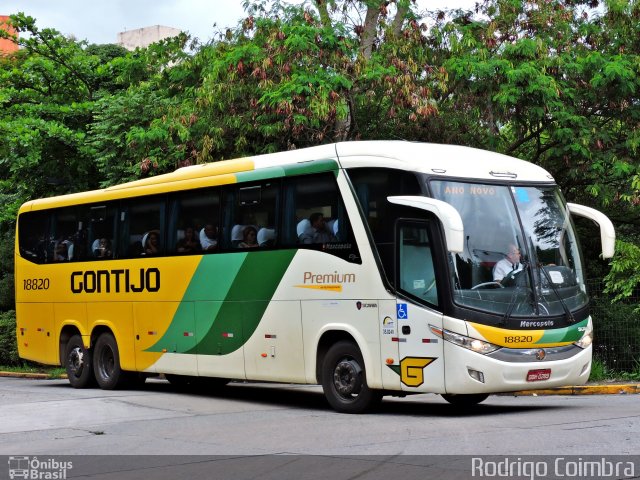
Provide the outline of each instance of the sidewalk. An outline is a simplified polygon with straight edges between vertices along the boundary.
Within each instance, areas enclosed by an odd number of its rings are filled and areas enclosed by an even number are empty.
[[[580,386],[559,387],[539,390],[524,390],[513,392],[500,393],[497,395],[530,396],[567,395],[603,395],[626,394],[640,394],[640,383],[602,383]],[[6,377],[32,379],[51,379],[50,374],[40,373],[33,373],[11,372],[0,371],[0,377]],[[59,379],[67,379],[66,375],[60,375]]]

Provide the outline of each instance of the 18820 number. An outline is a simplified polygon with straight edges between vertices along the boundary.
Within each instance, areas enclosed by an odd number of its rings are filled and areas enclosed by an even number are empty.
[[[508,336],[504,337],[504,339],[505,343],[509,344],[510,343],[529,343],[533,342],[533,337],[531,336],[522,335],[522,336],[517,335],[515,336]]]
[[[23,289],[31,291],[32,290],[49,290],[50,282],[48,278],[35,278],[31,279],[23,279]]]

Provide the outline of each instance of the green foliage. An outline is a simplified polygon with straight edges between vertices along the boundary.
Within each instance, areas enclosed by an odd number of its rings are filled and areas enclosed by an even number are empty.
[[[614,301],[624,300],[630,297],[635,293],[636,297],[640,296],[640,258],[640,247],[635,244],[619,240],[616,243],[616,253],[611,262],[611,269],[605,278],[606,286],[605,292],[614,294]],[[636,312],[640,313],[640,306],[636,306]]]
[[[600,382],[612,379],[614,375],[607,366],[604,362],[597,358],[593,358],[591,370],[589,378],[589,382]]]
[[[634,304],[612,303],[609,296],[592,292],[592,297],[591,313],[594,325],[594,356],[604,363],[609,370],[614,372],[633,371],[637,368],[640,361],[640,312],[636,311]]]
[[[9,310],[10,311],[0,312],[0,365],[20,365],[22,362],[18,356],[16,338],[16,324],[15,311]]]

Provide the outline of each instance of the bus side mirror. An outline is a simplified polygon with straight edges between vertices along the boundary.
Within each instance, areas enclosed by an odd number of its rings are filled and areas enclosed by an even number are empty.
[[[436,199],[419,196],[392,196],[387,198],[388,202],[431,212],[439,219],[443,227],[444,231],[447,249],[453,253],[461,253],[464,249],[464,232],[463,223],[459,213],[454,207],[447,203]]]
[[[615,230],[613,225],[607,216],[595,209],[581,205],[572,203],[567,203],[568,207],[571,214],[581,216],[589,219],[598,225],[599,225],[601,238],[602,254],[601,254],[603,258],[613,258],[615,251]]]

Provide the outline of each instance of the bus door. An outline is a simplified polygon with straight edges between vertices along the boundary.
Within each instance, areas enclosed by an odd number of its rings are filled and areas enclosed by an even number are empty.
[[[402,389],[408,391],[444,392],[444,377],[443,340],[434,333],[432,328],[442,329],[443,315],[439,310],[438,288],[433,256],[431,227],[429,221],[417,220],[399,220],[396,226],[396,287],[399,294],[396,304],[397,338],[399,349],[399,362],[395,368],[400,376]]]

